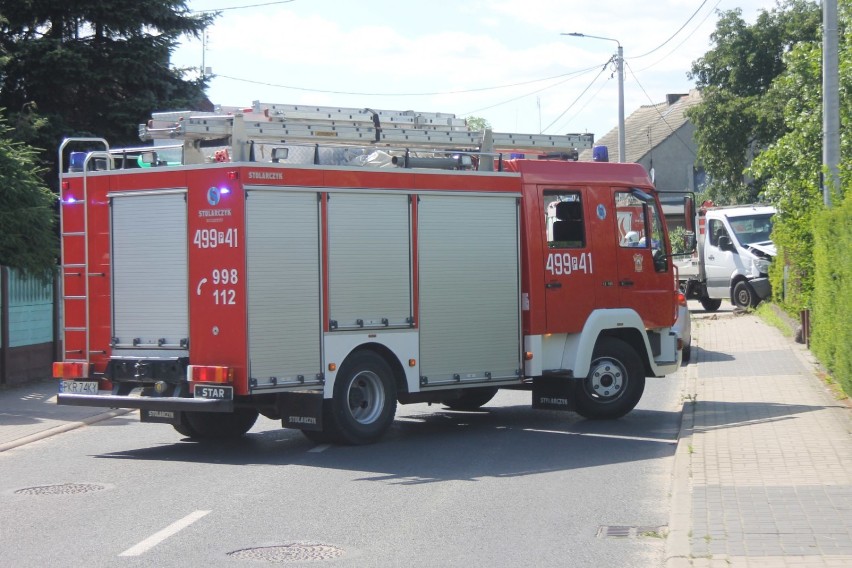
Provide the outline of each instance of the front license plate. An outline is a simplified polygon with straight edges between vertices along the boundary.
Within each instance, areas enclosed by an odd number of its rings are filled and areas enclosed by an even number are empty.
[[[194,387],[194,396],[197,398],[201,398],[221,400],[233,400],[233,387],[229,386],[214,385],[196,384]]]
[[[77,381],[65,380],[60,382],[59,389],[59,393],[90,394],[98,395],[99,385],[97,381]]]

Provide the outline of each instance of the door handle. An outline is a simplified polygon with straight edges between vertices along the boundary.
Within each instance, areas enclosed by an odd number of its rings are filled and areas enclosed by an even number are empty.
[[[708,260],[713,260],[715,259],[714,255],[710,254],[712,255],[708,255]]]
[[[620,286],[624,286],[626,287],[635,285],[633,284],[635,283],[631,280],[624,279],[626,280],[621,280],[619,283]]]
[[[561,288],[562,286],[561,282],[555,281],[553,282],[549,282],[546,284],[546,288],[550,289]]]

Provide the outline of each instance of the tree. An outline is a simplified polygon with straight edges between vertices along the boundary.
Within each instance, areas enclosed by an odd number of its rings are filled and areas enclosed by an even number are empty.
[[[56,198],[40,177],[41,172],[37,164],[37,151],[20,141],[11,141],[10,128],[0,117],[0,227],[0,264],[25,271],[29,274],[46,279],[56,264],[58,242],[54,228],[55,218],[54,205]]]
[[[773,81],[786,69],[785,56],[797,43],[819,41],[821,14],[818,3],[804,0],[788,0],[769,12],[762,10],[754,24],[749,26],[742,18],[740,8],[723,12],[711,37],[715,47],[693,63],[689,76],[702,91],[702,102],[687,112],[695,127],[695,136],[698,147],[698,156],[710,178],[707,190],[709,198],[720,203],[755,201],[762,189],[763,179],[750,180],[745,177],[745,170],[753,157],[788,131],[783,112],[785,101],[768,94]]]
[[[29,122],[40,117],[47,120],[46,128],[16,131],[17,138],[47,151],[42,158],[51,163],[53,150],[65,135],[104,136],[110,143],[125,145],[138,143],[137,125],[147,120],[151,111],[196,106],[204,99],[204,79],[185,80],[183,71],[169,67],[170,56],[179,38],[188,34],[197,37],[214,18],[211,14],[191,15],[182,0],[0,0],[0,107],[5,107],[9,123]]]
[[[772,238],[779,250],[779,262],[774,263],[771,276],[774,289],[787,291],[783,301],[792,311],[811,306],[815,287],[814,223],[824,207],[819,178],[822,171],[822,53],[820,41],[798,43],[785,56],[785,69],[773,82],[766,95],[781,109],[784,132],[755,159],[749,173],[762,180],[764,197],[779,209]],[[848,42],[848,31],[852,25],[852,0],[839,0],[838,10],[841,117],[841,186],[848,189],[852,176],[852,137],[846,135],[843,127],[852,123],[852,47]],[[842,191],[835,198],[836,203],[843,203]]]
[[[472,116],[468,116],[466,120],[469,130],[474,131],[482,131],[491,128],[491,126],[487,119],[480,117]]]

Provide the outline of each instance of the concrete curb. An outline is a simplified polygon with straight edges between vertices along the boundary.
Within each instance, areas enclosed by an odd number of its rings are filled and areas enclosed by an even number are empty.
[[[130,409],[116,409],[90,417],[80,421],[70,422],[33,434],[6,443],[0,444],[0,452],[15,448],[62,433],[112,418],[128,414],[133,411]]]
[[[666,540],[665,563],[666,568],[687,568],[692,565],[691,556],[690,534],[692,523],[692,499],[690,487],[692,438],[695,416],[697,389],[697,354],[693,352],[693,357],[687,368],[686,383],[683,395],[683,412],[676,450],[671,492],[672,496],[669,529]]]

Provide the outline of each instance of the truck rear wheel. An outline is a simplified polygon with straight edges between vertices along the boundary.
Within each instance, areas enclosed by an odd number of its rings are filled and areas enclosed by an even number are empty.
[[[742,280],[735,284],[732,296],[735,307],[743,309],[755,308],[759,302],[757,295],[751,285]]]
[[[498,390],[496,387],[486,387],[482,388],[473,388],[462,391],[458,396],[441,400],[442,404],[453,410],[468,411],[472,411],[478,409],[487,403],[497,394]]]
[[[185,412],[185,423],[182,429],[174,428],[180,433],[194,439],[215,439],[236,438],[242,436],[252,428],[258,417],[258,411],[250,408],[239,408],[230,413],[204,412]]]
[[[334,393],[327,416],[326,431],[334,440],[345,444],[360,445],[375,442],[383,435],[393,422],[396,408],[396,389],[392,370],[386,361],[379,355],[371,351],[361,351],[353,354],[342,365],[335,382]]]
[[[720,299],[713,299],[706,297],[704,297],[699,300],[702,306],[706,312],[714,312],[720,308],[722,300]]]
[[[639,401],[643,393],[645,383],[644,368],[638,355],[634,349],[622,340],[610,337],[604,337],[599,340],[594,350],[589,375],[577,386],[576,411],[582,416],[589,419],[613,419],[622,417],[633,409]]]

